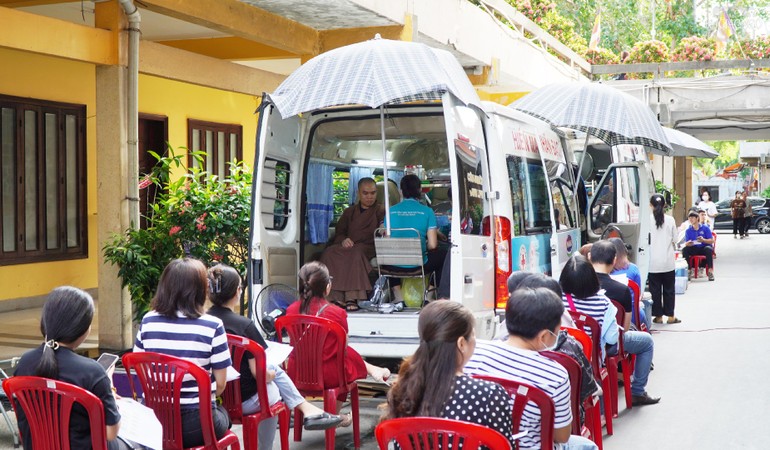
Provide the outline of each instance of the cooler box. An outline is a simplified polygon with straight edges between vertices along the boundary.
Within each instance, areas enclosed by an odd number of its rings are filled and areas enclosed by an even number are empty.
[[[688,282],[688,267],[687,262],[683,259],[678,259],[675,264],[675,292],[678,296],[684,294],[687,288]]]

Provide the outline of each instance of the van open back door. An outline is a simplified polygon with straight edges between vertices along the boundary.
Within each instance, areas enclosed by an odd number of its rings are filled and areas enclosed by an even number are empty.
[[[301,151],[304,122],[297,115],[283,120],[273,104],[265,104],[260,115],[257,135],[252,194],[252,208],[250,239],[250,256],[249,274],[251,293],[250,298],[254,300],[264,286],[275,283],[282,283],[296,288],[298,267],[300,232],[300,193],[297,188],[302,183],[294,183],[302,174]]]
[[[452,187],[451,262],[451,300],[460,301],[475,313],[477,321],[477,334],[479,338],[488,339],[494,336],[494,296],[495,252],[501,252],[500,261],[509,261],[509,249],[495,246],[494,235],[500,225],[494,218],[492,199],[498,196],[490,188],[489,171],[486,142],[481,111],[464,106],[450,94],[444,94],[443,100],[447,138],[450,154],[450,167],[453,183]]]
[[[652,181],[646,162],[637,161],[611,164],[597,186],[589,205],[588,218],[589,222],[588,227],[589,240],[593,242],[603,238],[614,237],[621,237],[629,248],[629,259],[639,267],[641,274],[642,289],[645,284],[648,271],[650,236],[650,211],[649,200],[652,193]]]

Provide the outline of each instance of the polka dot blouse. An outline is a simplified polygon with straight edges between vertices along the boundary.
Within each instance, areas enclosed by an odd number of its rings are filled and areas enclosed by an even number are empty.
[[[456,377],[454,392],[446,404],[443,414],[444,418],[457,420],[479,424],[498,431],[511,441],[512,433],[512,400],[503,387],[495,383],[476,379],[464,375]]]

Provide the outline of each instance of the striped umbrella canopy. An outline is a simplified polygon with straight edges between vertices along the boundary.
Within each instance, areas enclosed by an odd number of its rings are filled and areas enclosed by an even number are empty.
[[[673,149],[673,156],[689,156],[703,158],[716,158],[720,154],[712,147],[700,140],[688,134],[668,127],[663,127],[664,131]]]
[[[600,139],[611,146],[626,144],[642,145],[658,153],[670,155],[672,151],[670,143],[657,119],[648,106],[631,96],[614,88],[596,83],[557,83],[540,88],[514,102],[509,106],[548,122],[554,127],[564,127],[583,131]]]
[[[481,102],[462,67],[451,53],[418,43],[381,39],[378,34],[375,39],[338,48],[314,57],[292,73],[275,91],[270,97],[284,119],[305,112],[327,107],[342,105],[365,105],[375,108],[384,105],[426,99],[439,99],[444,92],[450,92],[466,105],[474,105],[480,108]]]

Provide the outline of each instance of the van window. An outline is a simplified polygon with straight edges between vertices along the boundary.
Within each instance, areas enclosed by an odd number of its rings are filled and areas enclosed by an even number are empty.
[[[339,169],[332,172],[333,188],[333,204],[334,212],[332,224],[336,224],[344,211],[349,205],[349,172]]]
[[[455,146],[458,170],[458,185],[460,216],[461,223],[460,230],[462,234],[482,235],[481,222],[485,215],[484,206],[484,193],[482,173],[482,164],[479,158],[481,149],[463,141],[455,140]]]
[[[541,161],[509,155],[506,158],[513,205],[513,226],[515,235],[545,233],[551,231],[551,225],[547,183]]]
[[[262,197],[262,211],[265,227],[267,230],[282,230],[286,228],[291,210],[289,200],[290,178],[291,174],[290,165],[286,162],[266,157],[263,170],[263,183],[264,187]]]

